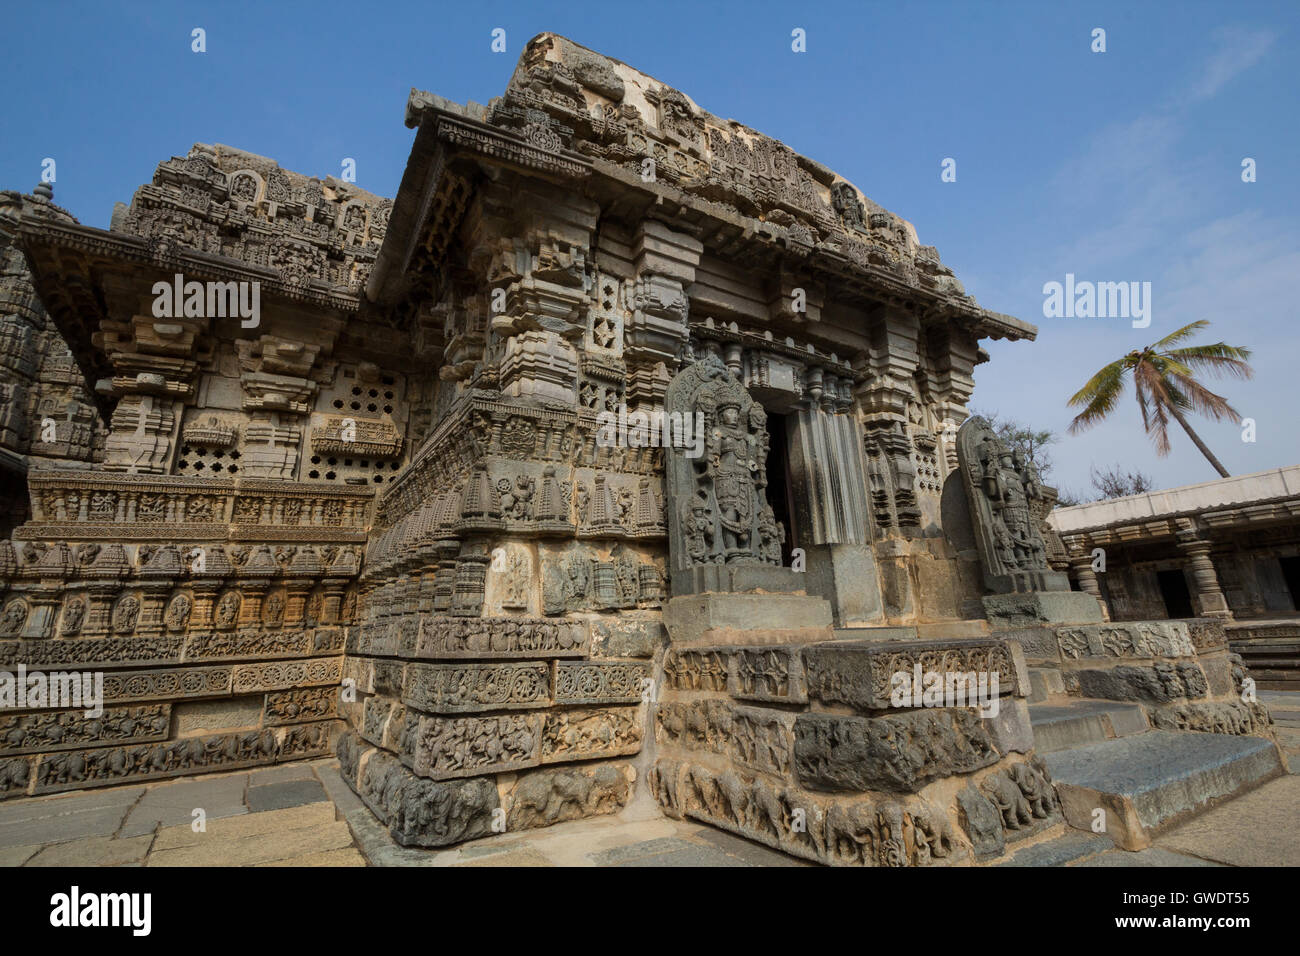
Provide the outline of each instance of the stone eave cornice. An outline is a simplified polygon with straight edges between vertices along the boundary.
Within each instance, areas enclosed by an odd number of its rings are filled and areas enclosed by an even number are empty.
[[[28,475],[28,462],[26,456],[12,451],[8,449],[0,448],[0,471],[10,472],[21,477]]]
[[[985,309],[968,296],[956,296],[916,284],[884,267],[856,262],[834,241],[809,245],[792,236],[784,226],[744,215],[719,203],[693,195],[666,181],[643,182],[640,177],[616,164],[599,158],[593,160],[592,191],[604,184],[639,193],[645,206],[643,214],[681,230],[683,225],[717,257],[743,265],[748,256],[776,263],[783,260],[793,267],[807,271],[811,280],[827,284],[832,297],[851,302],[899,305],[915,311],[927,320],[957,321],[968,325],[980,337],[1036,340],[1037,327],[1015,317]],[[716,240],[730,232],[731,237],[722,243]]]
[[[334,487],[312,483],[256,478],[197,478],[119,473],[50,470],[30,473],[28,480],[32,519],[14,531],[17,540],[121,540],[365,542],[376,492],[368,487]],[[241,516],[234,506],[240,498],[279,502],[296,499],[303,504],[297,521],[282,521],[259,514],[256,519]],[[46,500],[63,499],[71,492],[87,503],[95,496],[112,496],[114,513],[99,515],[92,508],[73,514],[62,504],[52,513]],[[133,515],[127,502],[139,500],[140,496],[153,496],[174,501],[166,520],[146,521]],[[352,520],[330,523],[314,513],[312,504],[335,501]],[[210,517],[196,521],[183,506],[196,498],[210,501]]]
[[[1151,527],[1181,519],[1198,518],[1204,526],[1224,526],[1238,519],[1258,523],[1274,513],[1280,516],[1300,512],[1300,464],[1232,477],[1056,509],[1046,519],[1061,536],[1095,536],[1099,533],[1115,534],[1121,529],[1131,536],[1133,529]]]
[[[470,116],[468,109],[413,88],[407,105],[406,126],[418,129],[389,221],[389,226],[365,291],[370,300],[389,305],[399,302],[408,287],[407,275],[418,244],[428,228],[435,195],[456,159],[512,169],[524,174],[554,181],[579,181],[591,174],[591,160],[571,151],[554,152],[529,143],[525,138]]]
[[[407,290],[406,275],[421,237],[429,227],[428,217],[442,177],[448,173],[454,156],[513,170],[529,176],[580,183],[589,196],[613,191],[634,197],[632,206],[642,206],[642,214],[690,231],[711,246],[709,239],[730,233],[724,250],[714,250],[727,259],[787,259],[847,301],[902,305],[920,314],[926,321],[953,322],[967,326],[979,338],[1036,339],[1035,325],[979,306],[972,298],[926,287],[882,266],[854,260],[844,249],[856,239],[847,233],[808,246],[783,226],[746,216],[725,205],[689,193],[666,180],[647,183],[631,171],[602,158],[589,158],[568,150],[552,151],[528,142],[522,134],[490,124],[472,115],[474,107],[463,107],[427,93],[413,90],[407,106],[406,124],[419,130],[367,293],[374,300],[392,305]]]
[[[132,276],[146,270],[154,274],[141,283],[141,294],[146,295],[153,281],[169,272],[179,272],[196,279],[219,281],[259,281],[261,292],[271,300],[326,308],[341,314],[356,314],[362,307],[361,297],[316,283],[305,288],[285,283],[276,272],[223,256],[180,248],[166,255],[155,255],[155,246],[141,237],[75,224],[24,218],[17,232],[31,271],[33,284],[44,307],[70,349],[103,420],[107,420],[116,401],[95,389],[95,382],[115,374],[107,356],[92,341],[103,320],[110,318],[102,279],[105,272]]]
[[[24,247],[30,253],[43,247],[66,249],[127,265],[145,265],[161,271],[179,268],[199,278],[220,281],[258,281],[264,294],[290,302],[321,306],[344,312],[356,312],[361,308],[362,296],[317,282],[302,286],[285,282],[277,271],[225,256],[181,248],[173,253],[158,254],[150,241],[137,236],[84,226],[38,220],[24,220],[19,230]],[[32,261],[34,270],[39,263]]]
[[[1090,527],[1073,528],[1061,534],[1062,540],[1072,548],[1125,544],[1158,543],[1172,541],[1190,522],[1206,534],[1236,531],[1282,523],[1292,523],[1300,518],[1300,497],[1290,496],[1268,500],[1206,510],[1191,509],[1144,520],[1128,520]]]

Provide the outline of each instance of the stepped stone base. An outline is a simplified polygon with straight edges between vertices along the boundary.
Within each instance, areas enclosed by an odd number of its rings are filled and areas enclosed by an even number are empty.
[[[1096,809],[1105,810],[1105,832],[1116,845],[1132,851],[1149,847],[1154,832],[1214,803],[1242,792],[1285,772],[1276,744],[1266,739],[1211,734],[1153,731],[1051,754],[1043,758],[1053,778],[1067,822],[1081,830],[1093,830]]]
[[[1029,668],[1030,685],[1029,700],[1032,703],[1039,703],[1052,697],[1065,694],[1065,687],[1063,677],[1059,669],[1050,668]]]
[[[1300,691],[1300,619],[1267,621],[1244,621],[1228,626],[1227,633],[1232,651],[1240,655],[1260,689]]]
[[[1039,753],[1046,754],[1145,732],[1149,729],[1145,713],[1139,705],[1107,701],[1077,699],[1061,704],[1032,706],[1029,711],[1035,749]]]

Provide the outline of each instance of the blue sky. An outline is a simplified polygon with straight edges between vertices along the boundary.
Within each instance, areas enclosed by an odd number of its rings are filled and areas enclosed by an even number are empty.
[[[1233,474],[1300,462],[1300,427],[1293,398],[1300,348],[1294,280],[1300,273],[1300,183],[1297,179],[1300,3],[1192,3],[586,3],[534,0],[528,3],[35,3],[7,10],[0,188],[31,189],[47,156],[57,160],[56,201],[88,224],[107,228],[114,201],[127,201],[159,162],[200,142],[221,142],[273,157],[286,167],[311,175],[339,174],[343,157],[356,158],[359,186],[394,196],[413,135],[401,122],[412,85],[462,102],[499,96],[527,39],[549,29],[626,62],[690,94],[702,107],[770,134],[843,174],[877,202],[914,223],[983,305],[1038,324],[1037,343],[987,343],[994,361],[979,368],[973,405],[1063,433],[1072,415],[1064,402],[1101,364],[1197,318],[1213,321],[1210,337],[1255,349],[1256,379],[1219,389],[1257,423],[1257,442],[1243,443],[1236,425],[1195,424]],[[1158,459],[1141,430],[1131,391],[1116,419],[1055,448],[1057,484],[1083,491],[1091,463],[1140,469],[1163,487],[1212,479],[1215,473],[1179,431],[1170,457]],[[1152,326],[1134,330],[1127,319],[1044,319],[1042,286],[1068,274],[1087,280],[1152,282]],[[798,26],[807,32],[807,53],[791,53],[790,34]],[[491,30],[506,29],[507,53],[490,52]],[[192,28],[206,30],[207,53],[190,52]],[[1258,181],[1241,182],[1242,158],[1256,159]],[[1105,28],[1107,52],[1091,52],[1091,31]],[[957,182],[941,182],[940,163],[955,158]]]

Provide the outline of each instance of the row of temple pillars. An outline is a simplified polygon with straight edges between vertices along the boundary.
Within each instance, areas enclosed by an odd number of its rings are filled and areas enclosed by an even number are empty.
[[[1197,616],[1232,620],[1233,615],[1220,584],[1217,572],[1210,556],[1212,543],[1200,535],[1180,530],[1176,547],[1186,556],[1191,574],[1191,597]],[[1094,596],[1106,606],[1097,575],[1093,568],[1092,546],[1085,543],[1084,553],[1072,556],[1070,560],[1072,570],[1081,590]]]

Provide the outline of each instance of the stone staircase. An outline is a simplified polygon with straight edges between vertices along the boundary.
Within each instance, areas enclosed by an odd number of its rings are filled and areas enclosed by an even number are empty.
[[[1207,808],[1252,789],[1286,771],[1276,744],[1262,737],[1150,729],[1142,706],[1132,703],[1065,696],[1056,671],[1031,671],[1030,719],[1037,752],[1043,756],[1056,787],[1067,824],[1090,835],[1071,834],[1032,850],[1049,864],[1060,865],[1096,852],[1098,835],[1124,849],[1139,850],[1150,846],[1153,835]],[[1104,831],[1096,832],[1101,810],[1104,814]],[[1027,858],[1015,865],[1035,865]]]

